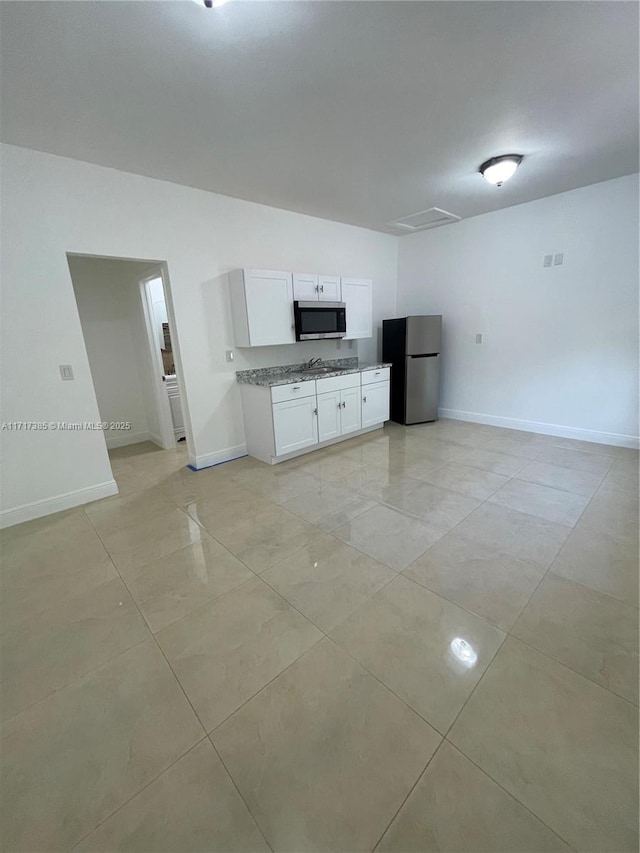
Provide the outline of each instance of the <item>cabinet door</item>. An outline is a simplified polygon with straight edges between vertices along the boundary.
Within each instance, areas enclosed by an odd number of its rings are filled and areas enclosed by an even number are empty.
[[[316,408],[316,396],[272,404],[276,456],[287,454],[313,445],[318,443],[318,434]]]
[[[390,382],[382,382],[363,386],[362,391],[362,428],[382,423],[389,419]]]
[[[318,296],[320,301],[338,302],[342,301],[341,296],[341,287],[340,278],[335,276],[318,276]]]
[[[372,325],[372,281],[367,279],[342,278],[341,282],[342,288],[342,300],[346,305],[346,324],[347,330],[346,339],[370,338],[373,334]]]
[[[323,442],[338,437],[341,433],[340,427],[341,421],[341,391],[335,391],[318,394],[317,399],[318,423],[318,441]]]
[[[295,343],[295,337],[293,311],[292,273],[255,270],[245,270],[244,276],[250,346],[259,346]]]
[[[293,289],[294,299],[298,301],[317,301],[319,297],[319,291],[318,276],[311,274],[299,274],[293,273]]]
[[[358,386],[353,388],[341,391],[341,434],[344,435],[361,429],[361,417],[362,413],[361,400],[361,390]]]

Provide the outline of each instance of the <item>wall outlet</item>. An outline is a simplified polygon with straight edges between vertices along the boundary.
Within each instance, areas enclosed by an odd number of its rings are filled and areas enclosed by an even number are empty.
[[[551,267],[553,259],[553,256],[550,254],[544,256],[543,265],[543,267],[548,268],[546,267]]]
[[[60,364],[59,367],[60,373],[62,380],[66,381],[74,379],[73,369],[70,364]]]
[[[475,337],[475,340],[476,344],[482,344],[483,340],[483,337],[482,333],[477,333]]]
[[[230,349],[226,350],[225,351],[225,358],[226,362],[230,362],[229,363],[234,361],[234,351]]]
[[[554,257],[554,265],[562,265],[563,263],[563,253],[556,253]]]

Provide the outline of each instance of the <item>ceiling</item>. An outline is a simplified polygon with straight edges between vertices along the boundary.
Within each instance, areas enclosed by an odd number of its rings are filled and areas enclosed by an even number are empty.
[[[638,171],[638,4],[634,2],[315,2],[234,2],[210,11],[189,0],[157,2],[2,2],[2,141],[394,234],[388,221],[434,206],[468,217]],[[514,152],[526,155],[517,175],[500,189],[488,185],[477,173],[478,164],[492,155]]]

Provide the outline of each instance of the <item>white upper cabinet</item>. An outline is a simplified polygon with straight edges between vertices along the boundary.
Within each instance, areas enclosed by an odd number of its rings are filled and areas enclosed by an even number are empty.
[[[242,269],[229,273],[231,307],[235,342],[237,347],[252,347],[296,343],[293,307],[294,300],[303,302],[318,301],[346,303],[346,339],[371,338],[373,334],[372,303],[373,282],[368,279],[262,270]]]
[[[293,278],[291,273],[275,271],[251,270],[237,270],[230,273],[230,294],[235,343],[237,347],[262,346],[295,343],[295,335],[293,311]]]
[[[311,274],[293,273],[293,285],[294,299],[297,301],[320,301],[337,302],[341,301],[341,281],[339,276],[331,276]]]
[[[293,273],[293,288],[294,300],[299,301],[317,301],[319,294],[318,276],[314,274],[305,274]]]
[[[347,328],[346,339],[371,338],[373,334],[372,305],[372,292],[373,288],[372,281],[367,279],[341,277],[342,300],[346,305],[346,322]]]
[[[320,301],[337,302],[342,301],[341,296],[341,282],[340,277],[334,276],[326,276],[320,275],[318,278],[318,297]]]

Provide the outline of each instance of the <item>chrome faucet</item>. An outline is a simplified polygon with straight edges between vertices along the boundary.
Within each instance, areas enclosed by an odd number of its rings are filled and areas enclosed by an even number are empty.
[[[307,364],[307,369],[309,369],[317,365],[321,364],[322,360],[322,359],[318,357],[316,358],[311,358]]]

